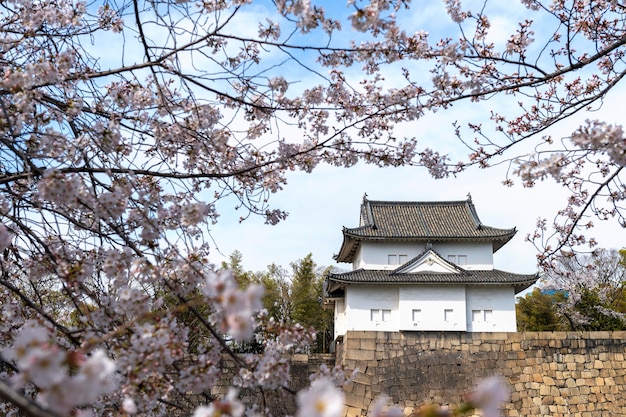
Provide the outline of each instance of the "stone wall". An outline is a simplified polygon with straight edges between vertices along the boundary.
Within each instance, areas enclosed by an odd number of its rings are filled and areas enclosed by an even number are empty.
[[[364,415],[374,399],[383,394],[394,404],[403,407],[406,416],[425,403],[435,403],[444,406],[456,404],[483,378],[495,375],[503,376],[512,390],[510,402],[504,405],[503,415],[514,417],[553,416],[590,417],[626,415],[626,332],[550,332],[532,333],[405,332],[401,333],[351,331],[347,333],[337,351],[337,361],[343,365],[348,373],[357,369],[354,381],[345,390],[348,417]]]

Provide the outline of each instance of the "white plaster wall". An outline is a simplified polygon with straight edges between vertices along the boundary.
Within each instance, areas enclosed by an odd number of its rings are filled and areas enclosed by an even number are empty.
[[[362,247],[358,249],[353,260],[353,271],[362,267]]]
[[[392,270],[397,268],[400,264],[392,265],[388,265],[388,254],[394,254],[398,255],[400,254],[407,255],[407,260],[411,260],[425,250],[425,244],[420,243],[398,242],[362,242],[361,246],[360,261],[360,267],[367,269],[375,269]]]
[[[422,243],[394,242],[362,242],[359,252],[356,257],[353,265],[354,269],[362,268],[367,269],[376,269],[391,270],[395,269],[400,265],[388,265],[388,254],[407,254],[407,260],[410,260],[423,252],[426,248],[426,244]],[[462,243],[433,242],[433,249],[441,255],[444,259],[448,259],[448,255],[467,255],[467,265],[462,266],[469,270],[489,270],[493,269],[493,261],[492,244],[488,242]]]
[[[339,335],[344,335],[346,331],[345,324],[345,300],[340,300],[335,300],[334,313],[334,336],[335,340]]]
[[[387,288],[376,285],[351,285],[346,290],[345,326],[345,330],[397,331],[399,330],[396,320],[398,316],[398,287]],[[391,310],[390,320],[386,322],[381,321],[375,322],[371,320],[371,309],[384,310]]]
[[[513,332],[517,331],[516,326],[515,303],[515,296],[513,287],[499,286],[487,286],[468,287],[466,291],[467,301],[466,305],[467,309],[466,315],[467,319],[467,331],[472,332]],[[473,321],[473,310],[479,311],[492,310],[490,322],[485,322],[483,312],[483,320]]]
[[[513,287],[495,286],[403,286],[386,288],[378,285],[352,285],[347,288],[345,302],[338,299],[335,303],[335,338],[344,334],[349,330],[384,331],[456,331],[479,332],[516,332],[515,297]],[[392,311],[388,321],[372,321],[371,313],[372,309]],[[474,311],[479,311],[483,315],[477,321],[473,321]],[[414,321],[414,310],[420,310],[416,321]],[[484,320],[485,311],[490,311],[488,321]]]
[[[464,286],[402,286],[399,290],[398,326],[400,330],[445,330],[466,331],[466,291]],[[419,321],[413,321],[413,310],[419,310]],[[446,316],[446,310],[452,310]]]
[[[467,265],[462,265],[463,268],[470,270],[489,270],[493,269],[493,248],[491,242],[473,242],[469,243],[447,242],[433,242],[433,250],[440,254],[443,258],[447,260],[449,255],[467,255]]]

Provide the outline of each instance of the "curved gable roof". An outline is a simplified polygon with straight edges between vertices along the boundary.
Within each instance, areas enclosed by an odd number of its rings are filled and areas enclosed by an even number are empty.
[[[351,262],[360,240],[403,240],[426,241],[492,241],[494,253],[516,234],[516,229],[502,229],[485,225],[480,221],[471,198],[460,201],[428,202],[384,201],[372,201],[364,197],[360,212],[360,227],[342,229],[344,240],[341,248],[335,259],[339,262]]]
[[[361,209],[361,226],[354,228],[345,228],[344,233],[357,237],[368,238],[421,238],[430,239],[453,238],[511,238],[515,233],[515,229],[501,229],[484,225],[478,217],[474,205],[470,199],[461,201],[433,202],[374,201],[364,199]]]

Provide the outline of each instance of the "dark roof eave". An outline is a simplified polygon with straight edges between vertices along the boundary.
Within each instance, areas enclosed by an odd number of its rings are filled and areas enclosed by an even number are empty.
[[[495,235],[473,236],[371,236],[351,233],[348,231],[344,231],[344,238],[347,237],[357,240],[406,240],[424,241],[451,240],[462,240],[466,241],[469,240],[482,241],[503,240],[507,241],[513,238],[516,233],[516,229],[512,229],[508,233]]]
[[[410,273],[406,273],[394,274],[393,271],[383,270],[368,270],[361,269],[341,274],[328,274],[327,279],[340,286],[348,284],[381,285],[463,285],[467,284],[476,285],[504,285],[516,287],[516,293],[527,288],[536,282],[539,278],[539,274],[514,274],[498,270],[468,270],[466,274],[432,273],[424,273],[420,274]]]
[[[532,286],[537,280],[539,278],[525,281],[509,282],[491,282],[469,281],[442,281],[438,282],[434,281],[395,281],[391,282],[371,281],[350,281],[348,280],[344,281],[332,279],[334,282],[338,284],[336,288],[342,288],[346,285],[350,285],[354,284],[361,285],[465,285],[469,284],[476,285],[501,285],[518,287],[522,287],[518,292],[516,289],[516,294]]]
[[[359,244],[358,239],[354,239],[344,233],[343,241],[338,253],[332,257],[338,262],[351,263],[355,253]]]

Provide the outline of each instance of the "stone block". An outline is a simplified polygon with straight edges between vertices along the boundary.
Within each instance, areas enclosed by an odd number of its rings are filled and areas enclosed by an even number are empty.
[[[344,395],[345,405],[349,407],[353,407],[358,409],[367,410],[367,406],[370,404],[366,404],[364,396],[360,395],[355,395],[352,393],[348,393],[344,392]]]
[[[344,415],[347,417],[360,417],[361,415],[361,409],[357,407],[345,407],[345,411]]]
[[[361,372],[357,372],[354,376],[352,380],[353,380],[353,383],[367,385],[372,385],[374,377]]]
[[[542,385],[539,390],[539,393],[541,396],[548,397],[551,391],[551,387],[544,385]],[[552,398],[551,396],[550,398]]]
[[[309,355],[307,354],[294,354],[292,355],[291,356],[291,362],[297,362],[301,364],[305,364],[309,362]]]
[[[358,350],[354,349],[356,350],[347,350],[345,354],[347,359],[351,359],[359,361],[375,360],[375,351]]]
[[[360,339],[360,349],[365,350],[370,350],[374,351],[377,350],[377,345],[381,345],[382,346],[384,344],[378,344],[376,339]]]
[[[587,362],[587,358],[585,356],[587,355],[582,355],[580,354],[575,356],[575,362],[578,363],[582,364],[586,362]]]
[[[357,369],[357,364],[356,360],[352,359],[344,359],[343,364],[344,368],[348,370],[353,370]]]
[[[344,343],[345,349],[349,350],[356,349],[360,349],[361,339],[359,338],[348,338]]]
[[[542,382],[546,385],[551,386],[557,385],[556,384],[553,378],[549,376],[543,376],[542,378]]]
[[[354,385],[354,390],[353,388],[352,392],[354,395],[364,397],[365,395],[366,386],[362,384],[351,384]]]

